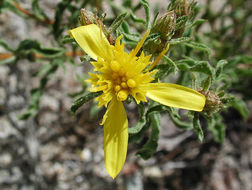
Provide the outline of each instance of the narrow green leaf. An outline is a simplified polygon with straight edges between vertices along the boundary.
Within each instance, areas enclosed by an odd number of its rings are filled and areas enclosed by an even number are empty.
[[[182,71],[186,71],[197,72],[204,73],[211,77],[212,80],[215,76],[214,70],[213,69],[209,63],[208,61],[197,61],[185,59],[177,62],[177,68]]]
[[[144,24],[145,26],[146,22],[146,21],[137,17],[132,11],[130,14],[130,17],[134,22]]]
[[[212,80],[212,77],[208,76],[210,77],[206,77],[208,78],[204,81],[203,86],[203,91],[206,92],[210,89],[212,82],[213,78]]]
[[[56,39],[61,35],[64,30],[62,27],[60,27],[63,17],[64,12],[66,9],[66,8],[70,6],[71,2],[71,0],[63,0],[57,4],[55,16],[53,26],[53,34]]]
[[[163,58],[169,65],[172,70],[172,72],[174,72],[176,74],[178,70],[177,65],[176,66],[175,62],[173,62],[170,58],[165,55],[164,54]]]
[[[190,71],[197,72],[199,72],[204,73],[208,75],[212,78],[214,78],[214,73],[213,69],[209,63],[208,61],[200,61],[196,62],[197,64],[190,68]]]
[[[66,44],[71,44],[76,41],[68,35],[67,35],[65,36],[64,37],[61,41],[61,43]]]
[[[162,112],[166,111],[166,107],[162,105],[158,104],[157,105],[150,107],[146,113],[146,117],[149,117],[150,114],[152,114],[156,112]]]
[[[23,59],[25,58],[30,59],[34,59],[34,54],[37,53],[38,53],[46,58],[54,58],[58,56],[63,54],[64,53],[63,49],[59,48],[53,48],[43,47],[38,41],[34,40],[26,39],[21,42],[18,47],[15,51],[15,55],[17,55],[17,57]]]
[[[117,17],[116,18],[111,25],[108,30],[108,34],[110,34],[114,32],[115,30],[116,32],[116,30],[121,24],[127,16],[127,12],[121,14]]]
[[[191,28],[202,24],[208,21],[205,19],[197,19],[199,20],[195,20],[188,28]]]
[[[91,92],[86,95],[81,97],[74,101],[74,102],[71,107],[72,114],[73,113],[75,113],[82,105],[96,97],[97,97],[103,93],[100,91],[98,92]]]
[[[151,124],[150,124],[152,129],[150,137],[147,142],[143,147],[143,148],[139,150],[136,154],[138,156],[144,159],[145,160],[149,159],[156,150],[158,146],[158,142],[161,128],[160,117],[160,113],[156,112],[157,113],[153,113],[149,116],[150,118],[150,120]]]
[[[146,20],[146,28],[149,29],[150,29],[151,25],[150,19],[150,15],[149,4],[147,0],[140,0],[140,4],[144,7]]]
[[[16,8],[13,4],[13,0],[2,0],[0,3],[0,13],[2,13],[6,11],[11,11],[20,16],[25,17],[26,17],[26,15]]]
[[[37,113],[37,108],[29,108],[31,109],[27,109],[25,112],[18,116],[18,119],[21,120],[26,120],[33,116]]]
[[[194,49],[207,53],[208,56],[210,56],[211,50],[209,47],[202,43],[196,42],[188,42],[183,44],[185,44],[185,45]]]
[[[132,0],[123,0],[123,6],[126,7],[131,7],[132,3]]]
[[[48,19],[44,12],[40,7],[38,3],[38,0],[32,0],[32,6],[33,14],[34,14],[36,18],[42,21],[43,20]]]
[[[141,35],[135,34],[131,34],[123,33],[124,38],[127,40],[128,40],[132,41],[137,42],[141,39],[140,36]]]
[[[232,103],[231,101],[232,106],[240,113],[244,120],[246,120],[248,118],[249,114],[249,112],[247,106],[243,100],[237,98],[236,97]]]
[[[10,52],[13,52],[14,50],[10,48],[6,42],[0,38],[0,46],[1,46],[5,49]]]
[[[193,126],[194,130],[196,133],[198,137],[198,138],[200,141],[201,143],[203,140],[204,136],[200,123],[199,117],[199,113],[196,113],[195,111],[193,121]]]
[[[169,42],[170,44],[171,45],[175,45],[187,42],[191,41],[193,39],[190,37],[179,37],[181,38],[177,38],[173,39]]]
[[[146,123],[145,112],[144,104],[143,103],[139,103],[141,104],[138,104],[139,115],[140,115],[138,123],[134,126],[129,128],[128,131],[130,135],[134,135],[140,132]]]
[[[128,129],[129,135],[134,135],[138,133],[142,130],[146,123],[146,119],[144,118],[143,118],[139,119],[139,120],[135,126],[131,127]]]
[[[224,65],[226,65],[228,62],[225,60],[222,60],[218,61],[216,65],[216,68],[215,71],[216,69],[215,74],[216,78],[218,78],[222,72]]]
[[[48,63],[49,64],[45,64],[39,69],[40,70],[36,72],[33,74],[33,78],[34,77],[45,75],[48,73],[49,73],[49,71],[55,67],[54,64]]]
[[[214,116],[212,118],[208,119],[208,130],[213,134],[214,138],[215,141],[221,143],[223,143],[225,138],[225,128],[226,128],[224,124],[220,115],[218,114],[214,114]]]
[[[124,32],[128,34],[132,33],[130,31],[130,27],[127,22],[125,22],[123,21],[121,25],[121,27],[123,31]]]
[[[17,57],[13,56],[7,59],[0,60],[0,65],[9,64],[15,63],[16,59],[16,58]]]
[[[191,129],[193,127],[192,123],[189,123],[188,121],[188,123],[181,120],[181,118],[178,113],[177,110],[173,109],[175,108],[167,107],[167,111],[169,115],[170,118],[177,127],[183,129]]]

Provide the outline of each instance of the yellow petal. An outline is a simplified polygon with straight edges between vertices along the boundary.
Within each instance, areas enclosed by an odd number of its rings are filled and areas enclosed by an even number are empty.
[[[121,170],[125,162],[127,152],[128,140],[128,122],[126,113],[122,102],[118,101],[114,98],[110,103],[106,112],[104,116],[105,117],[103,121],[104,123],[104,146],[105,166],[107,171],[109,175],[113,178],[115,178]]]
[[[138,43],[135,49],[131,51],[131,55],[132,57],[136,55],[141,48],[143,46],[144,42],[149,34],[150,32],[150,30],[147,30],[147,31],[143,37]]]
[[[168,44],[166,48],[162,51],[152,64],[148,69],[149,70],[150,70],[156,66],[160,60],[168,50],[170,46],[170,44]]]
[[[91,25],[81,26],[71,30],[69,30],[69,35],[76,40],[76,41],[83,50],[92,58],[96,60],[97,60],[97,57],[101,57],[105,60],[109,60],[113,59],[112,48],[107,39],[100,28],[97,25],[93,24],[89,24]]]
[[[205,96],[194,90],[180,85],[175,84],[159,83],[150,83],[142,88],[146,90],[146,96],[155,101],[167,106],[186,109],[196,111],[202,111],[203,108],[205,104]]]

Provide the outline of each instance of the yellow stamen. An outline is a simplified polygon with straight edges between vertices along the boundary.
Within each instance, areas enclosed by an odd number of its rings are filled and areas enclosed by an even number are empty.
[[[121,89],[121,86],[120,85],[116,85],[114,89],[115,89],[116,93],[117,92]]]
[[[111,61],[110,66],[111,68],[114,72],[118,72],[120,69],[120,64],[116,61]]]
[[[117,99],[120,101],[125,101],[127,99],[128,95],[128,91],[126,90],[123,90],[119,91],[117,95]]]
[[[132,88],[136,87],[136,83],[133,79],[129,79],[127,82],[127,85],[131,88]]]
[[[121,83],[122,88],[127,88],[128,87],[126,83],[124,82]]]

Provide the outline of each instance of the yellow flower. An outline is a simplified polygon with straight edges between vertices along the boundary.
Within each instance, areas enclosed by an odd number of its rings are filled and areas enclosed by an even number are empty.
[[[94,61],[90,63],[94,66],[94,73],[89,73],[90,77],[89,81],[92,85],[90,92],[96,92],[100,91],[104,92],[95,100],[100,104],[97,105],[107,107],[107,110],[103,118],[102,124],[104,124],[104,146],[105,166],[107,171],[112,178],[115,178],[121,170],[124,164],[126,158],[128,142],[128,122],[126,113],[122,102],[130,95],[135,99],[138,104],[141,101],[147,101],[146,97],[167,106],[197,111],[202,111],[205,104],[205,96],[189,88],[174,84],[160,83],[149,83],[154,80],[153,76],[158,70],[149,71],[158,61],[168,49],[164,50],[153,63],[150,61],[151,55],[145,56],[143,51],[140,56],[136,56],[143,44],[148,34],[148,31],[139,43],[138,43],[136,48],[129,53],[124,50],[124,43],[120,44],[121,35],[116,41],[115,45],[110,45],[108,41],[100,28],[94,24],[89,24],[91,25],[82,26],[69,31],[70,36],[75,39],[80,46]]]

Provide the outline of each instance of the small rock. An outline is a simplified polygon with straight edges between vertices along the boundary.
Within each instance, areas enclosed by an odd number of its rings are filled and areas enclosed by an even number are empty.
[[[44,126],[51,126],[54,122],[58,121],[59,116],[58,115],[57,113],[49,112],[43,112],[41,113],[40,114],[38,118],[39,124],[39,125]]]
[[[4,139],[10,136],[11,135],[17,135],[17,131],[14,129],[13,128],[9,122],[7,121],[5,117],[1,117],[3,118],[0,118],[0,139]]]
[[[104,156],[104,151],[102,147],[98,147],[96,152],[94,154],[94,162],[97,163],[101,162],[103,160]]]
[[[81,151],[80,156],[83,161],[87,161],[88,162],[92,160],[92,153],[90,149],[86,148],[85,148]]]
[[[0,165],[7,166],[12,162],[12,158],[10,154],[8,153],[3,153],[5,154],[1,154],[0,157]]]
[[[143,177],[139,171],[136,171],[136,172],[125,180],[126,190],[143,190],[144,188],[143,181]]]
[[[5,92],[4,88],[0,87],[0,105],[4,105],[6,96],[6,92]]]
[[[41,108],[46,107],[47,107],[51,110],[54,111],[58,111],[59,109],[59,101],[55,98],[51,96],[45,95],[44,95],[41,100]]]
[[[9,88],[10,92],[14,93],[15,91],[16,93],[17,87],[17,76],[13,74],[9,76]]]
[[[23,106],[25,101],[23,97],[21,96],[17,96],[11,95],[13,96],[10,96],[8,104],[9,107],[13,108],[17,108]]]
[[[3,83],[1,84],[5,83],[6,80],[10,80],[8,78],[8,76],[10,69],[8,67],[4,66],[0,66],[0,84]]]
[[[148,167],[144,169],[144,176],[150,177],[153,178],[161,178],[162,176],[162,172],[159,167],[155,166],[151,167]]]

